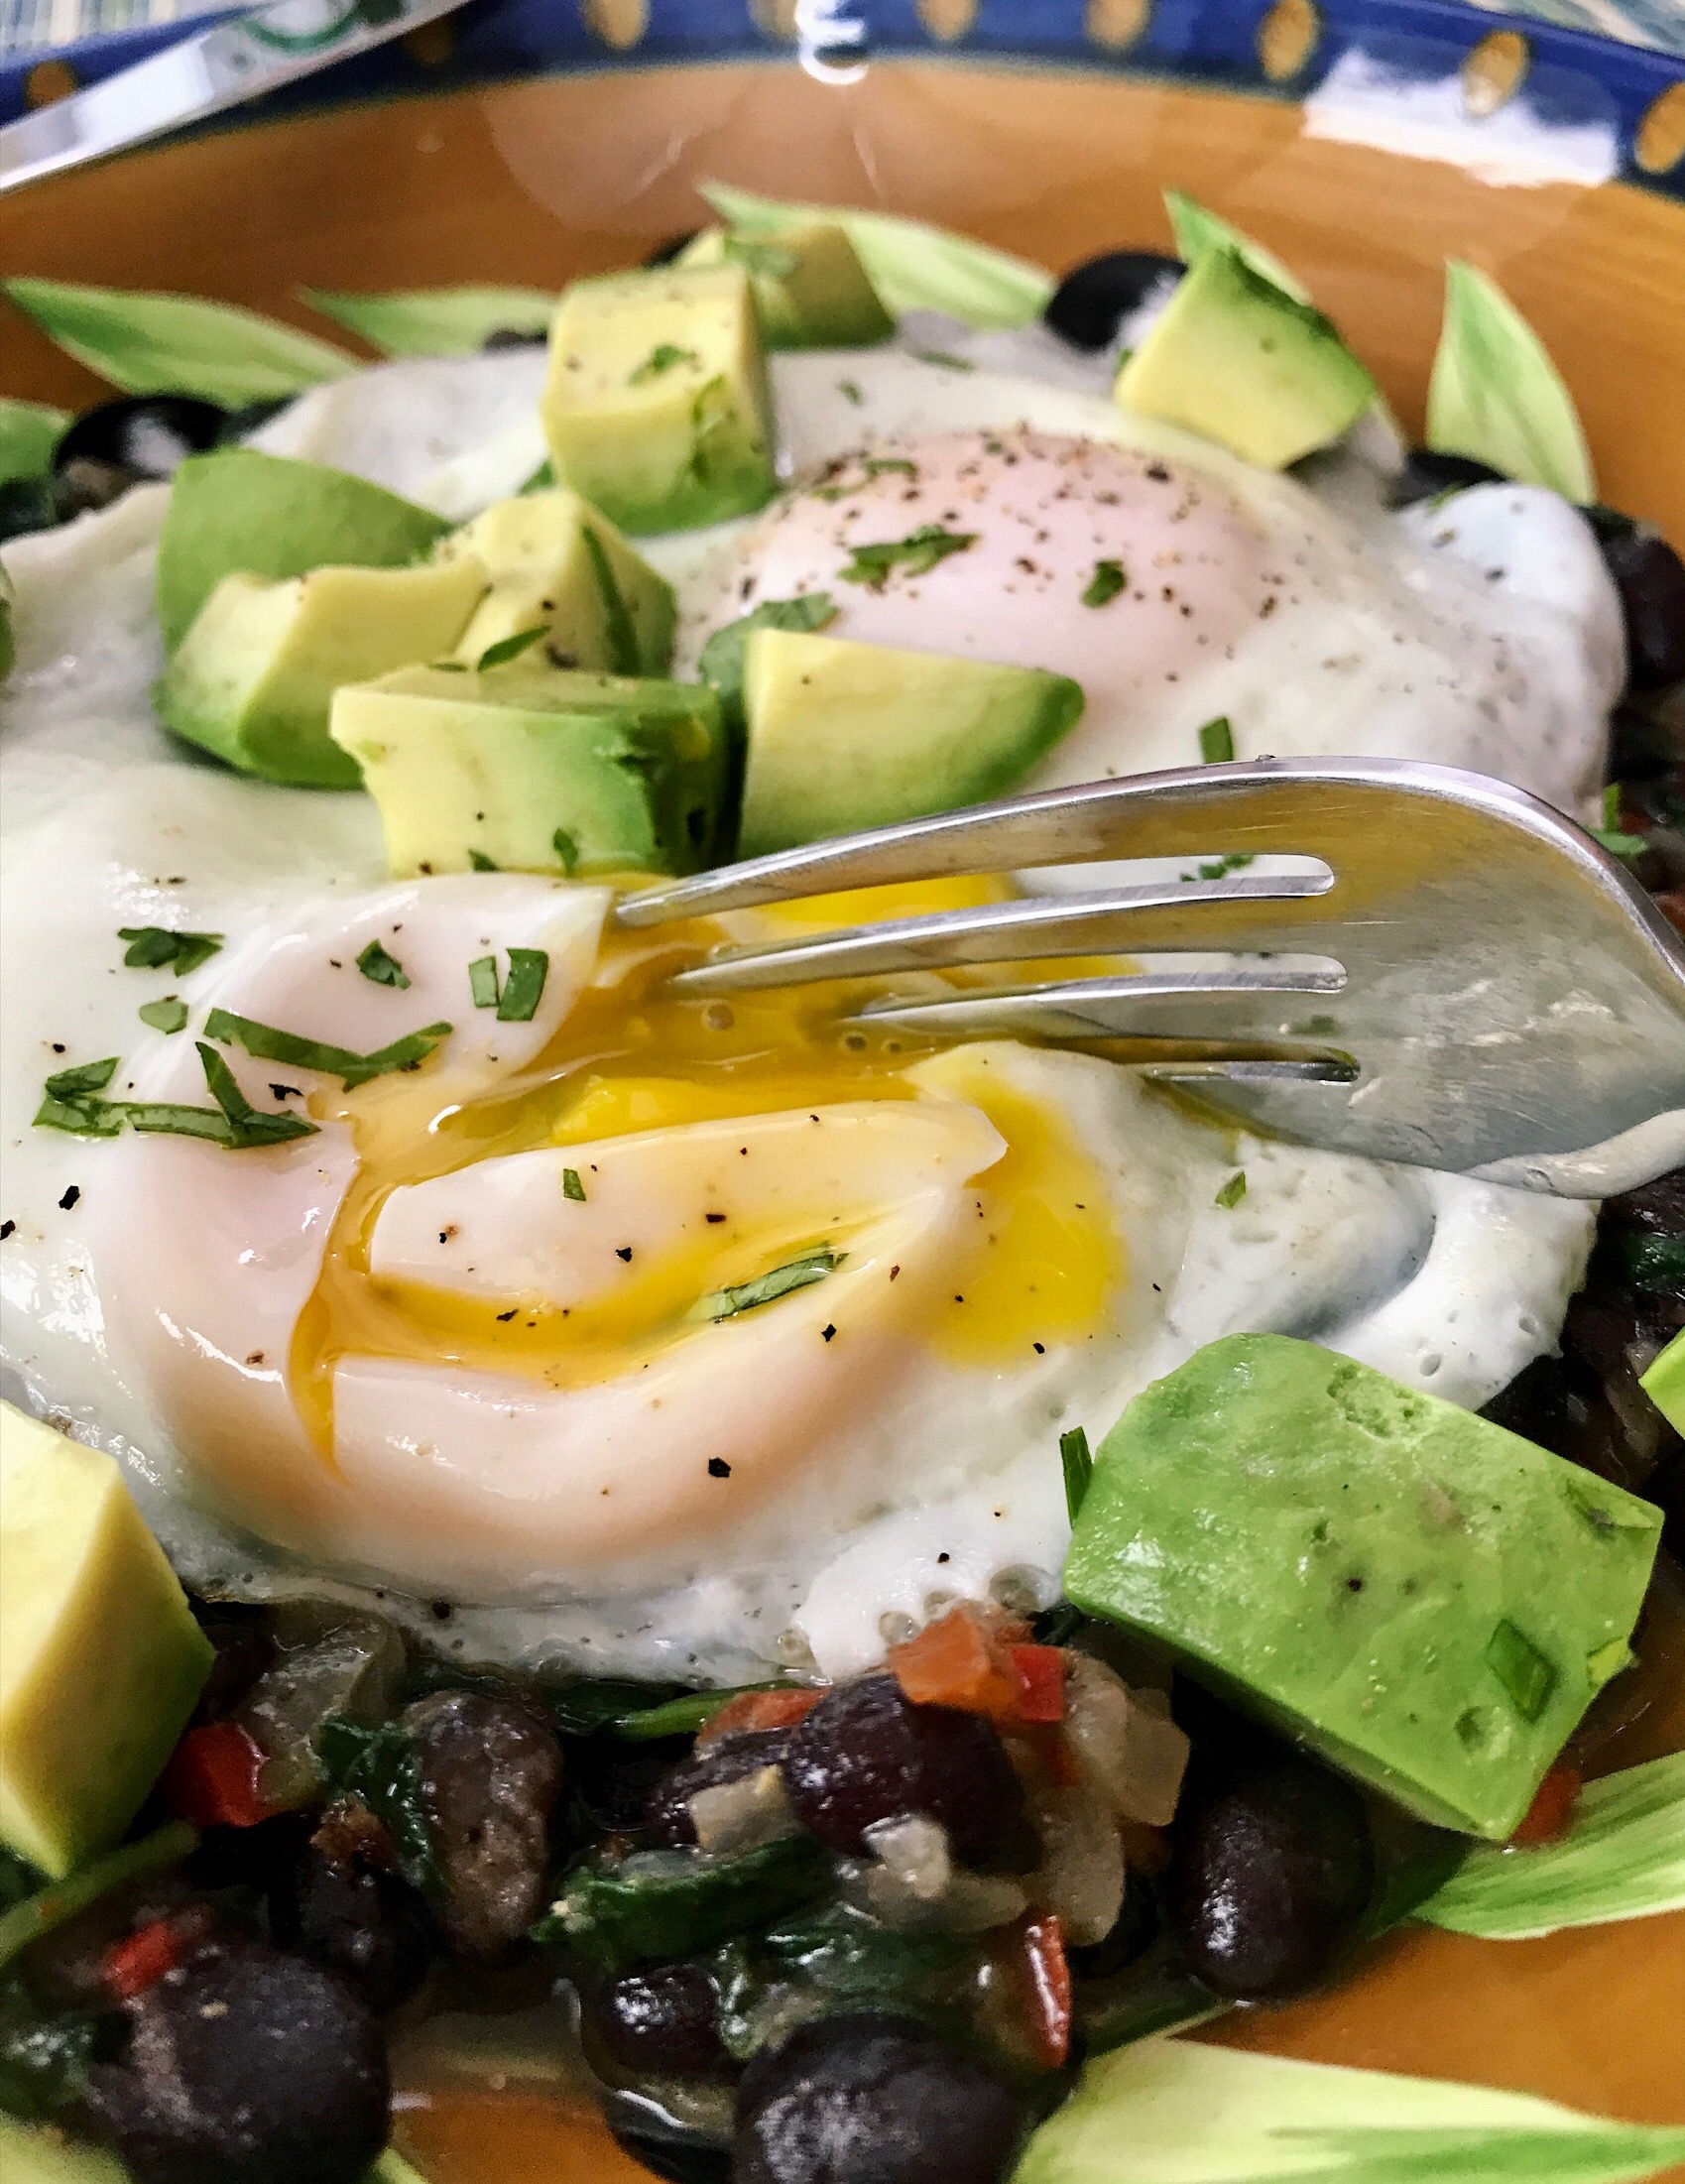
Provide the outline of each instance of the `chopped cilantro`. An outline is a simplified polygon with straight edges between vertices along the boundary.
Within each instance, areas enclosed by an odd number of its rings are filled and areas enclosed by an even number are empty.
[[[187,1005],[177,997],[168,997],[142,1005],[138,1011],[139,1019],[150,1028],[166,1034],[173,1034],[184,1028],[190,1013]]]
[[[1092,1478],[1093,1460],[1085,1429],[1079,1426],[1061,1433],[1059,1446],[1068,1516],[1073,1527]]]
[[[855,380],[846,378],[837,381],[838,390],[853,406],[863,406],[865,399],[863,391]]]
[[[1216,859],[1200,863],[1194,875],[1182,874],[1181,878],[1186,880],[1193,876],[1203,880],[1216,880],[1249,866],[1255,861],[1255,853],[1228,853]]]
[[[487,873],[502,870],[497,863],[478,849],[470,848],[467,852],[471,869],[477,872]]]
[[[186,976],[220,950],[224,937],[219,933],[180,932],[157,926],[119,928],[118,937],[129,943],[123,958],[125,967],[148,969],[169,967],[179,976]]]
[[[563,1197],[571,1202],[584,1203],[586,1198],[586,1193],[578,1170],[570,1166],[564,1166],[562,1172]]]
[[[850,562],[839,573],[841,580],[883,590],[892,572],[901,567],[909,577],[924,574],[948,557],[971,547],[979,535],[950,532],[938,525],[926,525],[898,542],[879,542],[853,547]]]
[[[1216,1193],[1214,1203],[1225,1210],[1232,1209],[1246,1197],[1248,1185],[1245,1169],[1235,1172]]]
[[[427,1026],[379,1049],[364,1053],[305,1037],[219,1008],[211,1010],[205,1029],[208,1039],[236,1044],[255,1057],[339,1076],[348,1091],[378,1076],[419,1065],[453,1028],[446,1022]]]
[[[960,372],[972,372],[977,367],[972,361],[948,351],[932,348],[912,348],[909,353],[920,360],[939,367]]]
[[[767,601],[741,618],[715,631],[704,644],[698,662],[698,675],[719,694],[728,722],[741,727],[746,644],[753,631],[765,628],[812,632],[825,628],[837,617],[838,609],[827,593],[810,593],[786,600]]]
[[[588,524],[582,528],[582,536],[603,610],[610,671],[619,675],[638,676],[642,665],[641,654],[635,623],[618,583],[606,549],[596,532]]]
[[[497,1020],[503,1022],[530,1022],[535,1015],[546,981],[549,957],[546,951],[513,946],[509,951],[509,969],[497,1004]]]
[[[699,486],[709,483],[716,441],[730,436],[734,425],[734,415],[730,392],[723,375],[715,375],[698,389],[691,403],[692,443],[687,465],[688,474]]]
[[[475,665],[477,671],[485,671],[513,661],[543,640],[548,635],[548,625],[541,624],[513,634],[488,646],[480,655]]]
[[[690,1316],[697,1319],[717,1321],[743,1313],[821,1280],[843,1264],[846,1256],[822,1246],[748,1282],[708,1292],[699,1299]]]
[[[356,958],[357,969],[367,978],[377,984],[401,990],[410,988],[411,980],[401,965],[378,939],[370,942]]]
[[[566,875],[571,878],[576,872],[579,861],[579,852],[576,841],[566,828],[559,826],[554,829],[552,836],[552,845]]]
[[[468,967],[468,975],[473,1005],[477,1008],[496,1008],[500,997],[500,982],[495,955],[486,955],[471,962]]]
[[[654,347],[646,358],[629,375],[628,385],[642,385],[661,377],[681,364],[699,365],[701,360],[696,351],[663,341]]]
[[[1212,764],[1232,761],[1236,755],[1231,721],[1225,716],[1217,716],[1201,725],[1197,735],[1202,761]]]
[[[813,487],[813,497],[824,502],[835,502],[862,491],[879,477],[886,474],[900,474],[915,479],[918,474],[916,465],[911,459],[865,457],[861,459],[862,476],[848,485],[830,484]]]
[[[1128,580],[1122,563],[1115,559],[1102,558],[1096,561],[1090,578],[1081,595],[1081,604],[1091,608],[1104,607],[1124,591]]]
[[[204,1041],[195,1043],[208,1088],[226,1122],[231,1146],[242,1147],[271,1145],[316,1133],[316,1126],[293,1111],[266,1113],[255,1109],[246,1098],[225,1059]],[[136,1127],[161,1127],[157,1121]],[[190,1115],[199,1112],[191,1109],[182,1111]]]

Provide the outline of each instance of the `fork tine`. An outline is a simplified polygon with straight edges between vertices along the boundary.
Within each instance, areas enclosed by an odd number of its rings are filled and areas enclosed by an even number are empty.
[[[1381,792],[1391,801],[1390,769],[1404,777],[1406,762],[1369,761],[1361,773],[1345,761],[1258,761],[1165,772],[1025,795],[778,853],[635,893],[615,906],[614,920],[632,928],[847,890],[929,879],[1120,859],[1228,852],[1319,855],[1322,840],[1348,847]]]
[[[1060,1042],[1122,1039],[1216,1044],[1238,1059],[1263,1044],[1278,1059],[1280,1049],[1309,1048],[1301,1057],[1317,1064],[1347,1062],[1345,1054],[1329,1053],[1330,1036],[1292,1005],[1295,997],[1338,995],[1346,985],[1341,970],[1235,967],[1218,971],[1162,972],[953,993],[914,1001],[882,1000],[865,1004],[843,1021],[876,1030],[964,1038],[1009,1037]]]
[[[977,963],[1002,963],[1059,956],[1195,949],[1247,952],[1303,948],[1307,941],[1291,906],[1318,901],[1334,885],[1331,874],[1321,873],[1198,882],[1175,882],[1001,903],[719,952],[700,965],[673,975],[670,989],[696,996]],[[1330,953],[1326,919],[1315,926],[1316,953]],[[1282,906],[1279,916],[1259,915],[1264,906]]]

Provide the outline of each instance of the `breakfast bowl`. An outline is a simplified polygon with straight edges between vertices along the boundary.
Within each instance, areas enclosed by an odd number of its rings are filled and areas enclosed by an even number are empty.
[[[1685,2001],[1685,1177],[1567,1194],[1247,1132],[1131,1050],[886,1032],[867,980],[709,995],[693,982],[725,949],[1021,900],[1027,876],[971,872],[650,923],[650,886],[1030,790],[1344,760],[1501,778],[1569,819],[1680,980],[1685,892],[1685,67],[1663,52],[1424,0],[809,7],[474,0],[458,14],[189,134],[8,195],[2,393],[5,1454],[0,1496],[0,2169],[20,2184],[481,2184],[649,2175],[757,2184],[1236,2184],[1270,2176],[1617,2179],[1685,2174],[1678,2027]],[[1298,885],[1304,859],[1148,833],[1130,864],[1160,910]],[[180,31],[96,39],[0,75],[0,119],[108,78]],[[1152,975],[1117,943],[1056,975]],[[918,968],[894,989],[916,1003],[971,975]]]

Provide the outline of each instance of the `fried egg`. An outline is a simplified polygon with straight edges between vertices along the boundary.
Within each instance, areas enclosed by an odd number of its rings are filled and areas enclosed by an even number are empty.
[[[1587,1206],[1246,1139],[1107,1061],[997,1042],[946,1049],[845,1031],[812,994],[704,1005],[664,993],[662,974],[716,941],[769,934],[788,910],[637,937],[613,928],[606,890],[501,873],[390,886],[367,798],[274,789],[199,763],[157,730],[147,693],[161,662],[150,597],[162,491],[7,548],[19,646],[4,725],[3,1293],[12,1391],[125,1457],[148,1514],[185,1574],[208,1592],[258,1596],[314,1588],[370,1599],[464,1656],[724,1680],[781,1666],[857,1669],[949,1597],[1051,1600],[1067,1534],[1057,1438],[1073,1424],[1098,1437],[1135,1393],[1215,1336],[1248,1328],[1305,1334],[1466,1404],[1485,1400],[1553,1343],[1591,1243]],[[1346,482],[1337,501],[1122,415],[1082,389],[888,352],[773,360],[790,497],[751,523],[647,545],[681,593],[683,663],[718,623],[762,600],[827,590],[844,636],[1058,667],[1086,682],[1089,711],[1045,779],[1190,762],[1202,719],[1227,713],[1239,753],[1394,750],[1490,768],[1571,804],[1594,784],[1621,656],[1612,598],[1574,516],[1548,495],[1498,487],[1401,519]],[[532,474],[539,358],[519,353],[378,369],[317,391],[264,428],[268,445],[359,470],[460,517]],[[348,1091],[333,1073],[215,1046],[254,1106],[308,1117],[311,1136],[240,1153],[181,1136],[73,1137],[30,1126],[48,1073],[117,1054],[114,1097],[205,1104],[197,1041],[212,1007],[361,1052],[448,1022],[430,1060]],[[854,547],[932,522],[974,539],[917,579],[844,583]],[[475,1008],[468,964],[540,948],[548,973],[530,1021]],[[120,926],[218,933],[221,950],[189,977],[124,968]],[[981,900],[970,883],[834,907],[846,917]],[[146,1030],[136,1009],[171,994],[190,1008],[185,1031]],[[1100,559],[1130,578],[1103,608],[1081,598]],[[376,984],[356,964],[377,940],[409,985]]]

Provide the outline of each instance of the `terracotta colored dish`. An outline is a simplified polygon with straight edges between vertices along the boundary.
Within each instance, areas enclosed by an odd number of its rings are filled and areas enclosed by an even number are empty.
[[[843,22],[807,36],[799,66],[781,6],[755,4],[756,25],[697,27],[726,9],[654,0],[582,0],[577,14],[528,3],[481,7],[419,35],[413,51],[356,64],[289,105],[23,192],[5,203],[5,271],[211,296],[311,325],[300,289],[373,291],[481,281],[543,285],[633,262],[703,215],[691,183],[708,175],[781,196],[880,206],[957,227],[1058,270],[1110,246],[1166,247],[1162,187],[1186,188],[1285,257],[1371,364],[1407,428],[1419,425],[1446,255],[1469,256],[1497,276],[1548,344],[1580,406],[1606,499],[1685,543],[1685,71],[1677,61],[1535,25],[1509,27],[1433,0],[1288,0],[1217,10],[1161,0],[898,0],[875,12],[874,53],[862,65]],[[1417,1928],[1382,1944],[1365,1971],[1320,2000],[1233,2018],[1210,2037],[1287,2054],[1511,2086],[1637,2122],[1684,2123],[1685,1913],[1499,1947]],[[403,2093],[396,2139],[434,2184],[545,2184],[646,2174],[613,2148],[589,2110],[514,2086],[467,2091],[432,2077],[420,2058]],[[1678,1612],[1612,1764],[1685,1748],[1685,1611]],[[97,383],[10,311],[2,324],[5,393],[76,407],[97,399]],[[5,95],[32,104],[147,50],[149,33],[16,71]]]

